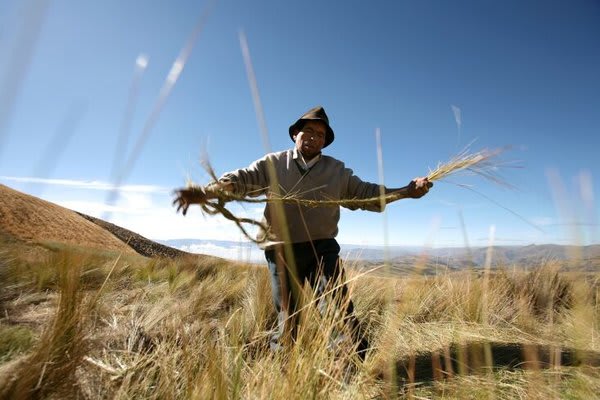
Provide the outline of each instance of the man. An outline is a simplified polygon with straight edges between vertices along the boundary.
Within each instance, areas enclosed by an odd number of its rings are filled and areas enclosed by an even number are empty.
[[[354,314],[353,304],[348,296],[339,255],[340,248],[336,240],[340,210],[339,204],[331,204],[337,201],[347,208],[354,210],[359,208],[372,211],[382,211],[381,188],[378,184],[363,182],[339,160],[322,154],[322,150],[334,141],[334,132],[330,126],[328,117],[322,107],[315,107],[300,117],[289,129],[289,135],[296,145],[291,150],[267,154],[246,168],[226,173],[215,183],[204,188],[178,189],[173,204],[185,215],[190,205],[205,203],[209,200],[217,197],[221,190],[241,196],[256,196],[265,195],[271,199],[291,198],[298,199],[298,203],[275,201],[266,203],[263,225],[267,228],[259,232],[258,239],[264,249],[271,276],[273,299],[278,316],[278,333],[273,337],[272,346],[277,347],[282,336],[292,340],[296,337],[298,309],[303,285],[308,282],[318,296],[327,291],[333,291],[338,305],[343,308],[346,322],[356,343],[358,353],[363,357],[368,346],[367,341]],[[383,187],[385,204],[403,198],[421,198],[434,185],[425,178],[416,178],[405,187],[393,189]],[[317,203],[325,199],[327,204]]]

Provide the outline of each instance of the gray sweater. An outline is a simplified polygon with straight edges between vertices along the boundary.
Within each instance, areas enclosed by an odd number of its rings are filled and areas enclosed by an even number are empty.
[[[380,185],[364,182],[359,178],[339,160],[325,155],[309,170],[302,172],[293,157],[293,148],[286,151],[271,153],[252,163],[249,167],[224,174],[219,180],[232,183],[235,194],[254,197],[264,195],[268,197],[289,196],[296,198],[315,200],[365,199],[377,197],[380,193]],[[283,204],[283,217],[277,210],[278,204],[267,203],[264,212],[263,222],[269,228],[268,239],[260,247],[267,248],[285,241],[287,236],[290,243],[305,242],[311,240],[333,238],[337,235],[340,212],[340,206],[326,206],[312,207],[287,203]],[[379,200],[370,204],[345,206],[350,209],[366,209],[372,211],[382,211]],[[269,164],[276,177],[276,182],[270,179]],[[258,239],[262,240],[268,232],[259,232]],[[287,233],[283,227],[287,227]]]

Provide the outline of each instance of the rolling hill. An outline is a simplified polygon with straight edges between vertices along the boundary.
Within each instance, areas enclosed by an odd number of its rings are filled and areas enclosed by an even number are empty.
[[[100,249],[130,252],[135,252],[132,248],[105,229],[82,217],[73,211],[41,199],[12,189],[0,184],[0,233],[16,240],[32,244],[42,244],[56,242]]]
[[[155,242],[133,232],[102,220],[76,212],[30,195],[15,190],[0,184],[0,235],[6,240],[17,241],[34,245],[44,245],[52,243],[60,243],[104,250],[110,250],[152,257],[156,256],[172,258],[191,254]]]

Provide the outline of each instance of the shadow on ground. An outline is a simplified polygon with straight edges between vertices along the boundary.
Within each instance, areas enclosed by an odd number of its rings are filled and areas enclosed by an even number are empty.
[[[446,348],[432,352],[415,354],[396,363],[396,373],[398,381],[402,385],[418,383],[428,383],[443,380],[454,375],[480,374],[493,369],[522,369],[537,370],[567,366],[585,366],[600,367],[600,353],[573,349],[568,349],[555,346],[545,346],[532,344],[489,342],[470,342],[461,344],[454,344]]]

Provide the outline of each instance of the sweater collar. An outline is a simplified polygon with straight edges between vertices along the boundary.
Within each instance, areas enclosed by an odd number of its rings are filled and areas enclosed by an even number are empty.
[[[321,158],[323,154],[320,154],[315,157],[309,161],[307,163],[304,159],[301,153],[299,152],[298,151],[296,147],[294,147],[292,151],[293,153],[293,159],[297,160],[303,168],[308,169],[312,168]]]

